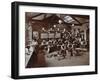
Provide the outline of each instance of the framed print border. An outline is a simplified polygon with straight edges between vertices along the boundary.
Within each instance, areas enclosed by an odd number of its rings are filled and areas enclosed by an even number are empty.
[[[12,15],[11,20],[11,26],[12,24],[11,31],[11,37],[12,35],[11,40],[11,48],[12,46],[11,53],[12,51],[11,56],[11,77],[14,79],[18,79],[33,78],[37,78],[48,77],[52,77],[65,76],[80,75],[86,75],[93,74],[97,74],[98,70],[98,67],[97,64],[98,66],[97,62],[98,64],[97,59],[98,61],[97,54],[98,49],[97,47],[98,43],[97,38],[97,29],[98,31],[97,27],[98,21],[97,22],[98,15],[97,17],[98,13],[97,15],[98,12],[96,11],[98,11],[96,6],[88,6],[74,5],[54,4],[43,3],[39,3],[23,2],[12,2],[12,7],[11,5],[12,12],[11,17]],[[18,21],[20,21],[19,14],[19,7],[22,6],[34,6],[39,7],[37,6],[41,7],[45,7],[49,8],[47,7],[52,8],[50,7],[55,8],[62,8],[63,10],[63,8],[67,9],[65,8],[76,9],[81,9],[94,10],[95,18],[95,34],[94,32],[95,36],[95,41],[94,39],[95,43],[95,48],[94,46],[95,50],[95,55],[94,60],[95,58],[95,63],[94,67],[95,69],[94,71],[78,72],[62,73],[58,72],[60,73],[43,74],[29,75],[19,75],[20,71],[19,58],[20,57],[19,52],[20,49],[19,48],[20,44],[19,46],[19,39],[20,41],[19,34],[20,36],[19,32],[20,34],[19,29],[20,29],[19,26],[20,22]]]

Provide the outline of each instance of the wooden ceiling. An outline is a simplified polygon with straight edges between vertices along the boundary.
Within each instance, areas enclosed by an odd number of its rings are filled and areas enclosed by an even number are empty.
[[[37,13],[36,15],[36,12],[34,16],[34,12],[32,15],[32,12],[30,16],[29,17],[30,12],[26,12],[26,22],[34,21],[35,23],[35,21],[38,22],[46,22],[44,21],[51,23],[58,23],[57,19],[58,20],[59,19],[63,21],[63,24],[65,22],[67,24],[67,22],[64,21],[64,18],[67,16],[70,16],[73,20],[75,22],[70,22],[70,24],[73,24],[80,25],[86,22],[87,20],[89,23],[89,16],[87,15],[78,15],[64,14],[51,14],[41,13]]]
[[[80,26],[85,23],[89,23],[89,16],[87,15],[79,15],[65,14],[51,14],[47,13],[49,14],[44,13],[40,13],[26,12],[25,17],[26,17],[26,21],[25,19],[26,23],[31,22],[34,28],[34,30],[37,30],[39,28],[41,31],[41,27],[45,27],[45,28],[51,25],[58,24],[60,23],[57,21],[61,20],[63,25],[64,24],[65,24],[69,27],[73,25],[71,24],[77,25],[75,26]],[[71,22],[66,22],[65,19],[66,21],[66,16],[70,17],[73,21]]]

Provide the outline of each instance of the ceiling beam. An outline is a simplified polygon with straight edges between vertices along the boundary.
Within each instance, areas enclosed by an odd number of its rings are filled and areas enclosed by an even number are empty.
[[[41,14],[38,14],[34,16],[30,17],[32,18],[42,15],[44,13],[39,13]]]
[[[73,16],[71,16],[72,18],[80,24],[82,24]]]
[[[33,20],[30,22],[37,23],[47,23],[45,24],[49,23],[54,24],[59,24],[57,21],[57,23],[52,21],[46,22],[45,22],[41,20]],[[81,26],[82,24],[80,22],[80,24],[68,23],[64,23],[66,22],[62,23],[63,24],[65,24],[71,26],[73,25],[71,24],[74,24],[76,26]]]
[[[70,16],[82,18],[87,19],[89,19],[89,16],[85,15],[70,15]]]

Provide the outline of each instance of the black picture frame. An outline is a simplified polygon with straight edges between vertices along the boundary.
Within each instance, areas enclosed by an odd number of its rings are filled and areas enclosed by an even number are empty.
[[[98,45],[97,40],[97,29],[98,31],[97,26],[98,23],[97,18],[98,18],[97,13],[98,13],[97,11],[97,7],[95,6],[89,6],[73,5],[55,4],[43,3],[39,3],[23,2],[12,2],[11,7],[12,12],[11,13],[11,21],[12,19],[11,23],[12,27],[10,28],[12,29],[11,32],[11,37],[12,35],[11,40],[11,48],[12,46],[11,53],[12,51],[11,56],[11,78],[16,79],[21,79],[34,78],[38,78],[49,77],[53,77],[66,76],[81,75],[97,74],[98,72],[97,67],[98,69],[97,59],[98,61],[97,54],[97,48],[98,50],[97,45]],[[34,75],[30,75],[20,76],[19,73],[19,7],[20,5],[27,6],[33,6],[48,7],[52,7],[56,8],[54,7],[63,8],[69,8],[76,9],[74,8],[79,9],[83,9],[94,10],[95,12],[95,40],[94,38],[95,42],[95,64],[94,68],[95,66],[95,71],[81,72],[65,73],[61,73],[55,74],[57,73],[53,74],[46,74]]]

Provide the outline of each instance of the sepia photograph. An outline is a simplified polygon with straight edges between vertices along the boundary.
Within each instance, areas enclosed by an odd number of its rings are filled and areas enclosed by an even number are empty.
[[[31,68],[48,67],[55,67],[72,66],[78,66],[89,65],[89,59],[90,55],[89,46],[90,42],[89,37],[90,39],[89,33],[90,29],[89,24],[90,20],[89,15],[71,14],[46,13],[27,12],[25,12],[25,13],[25,68]]]
[[[15,79],[35,78],[64,76],[83,75],[93,74],[97,74],[97,44],[97,15],[97,7],[93,6],[70,5],[54,4],[41,3],[23,2],[13,2],[12,5],[12,56],[11,62],[12,67],[11,72],[11,77]]]

